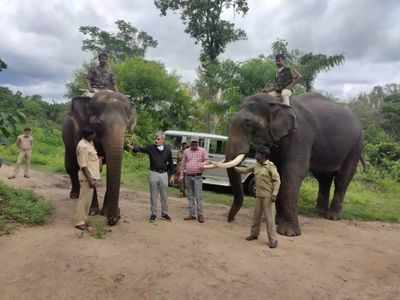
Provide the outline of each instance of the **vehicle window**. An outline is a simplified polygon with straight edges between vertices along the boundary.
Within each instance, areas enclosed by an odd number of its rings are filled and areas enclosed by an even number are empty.
[[[216,140],[210,140],[210,144],[209,151],[210,154],[224,154],[224,152],[226,141]]]
[[[199,138],[199,145],[200,147],[204,147],[205,143],[205,142],[204,138]]]

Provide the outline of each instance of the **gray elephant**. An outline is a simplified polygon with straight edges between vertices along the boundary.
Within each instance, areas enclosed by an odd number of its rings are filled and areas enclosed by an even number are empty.
[[[126,129],[133,130],[136,116],[135,111],[127,97],[121,93],[109,91],[100,91],[95,94],[93,98],[85,97],[77,97],[72,100],[70,113],[66,117],[64,121],[63,130],[62,134],[65,147],[65,168],[70,177],[72,186],[70,194],[70,198],[78,198],[80,189],[78,177],[79,168],[76,155],[76,147],[81,137],[80,130],[86,126],[92,126],[96,132],[96,137],[95,144],[99,155],[104,157],[104,162],[107,166],[106,191],[103,206],[101,213],[106,216],[110,225],[116,224],[120,218],[119,205],[119,196],[121,172],[125,133]],[[91,212],[98,210],[97,197],[96,192],[91,208]]]
[[[228,174],[233,191],[234,197],[227,221],[233,221],[243,202],[243,192],[239,174],[233,170],[233,166],[238,165],[249,151],[251,145],[266,145],[272,148],[272,161],[277,165],[282,182],[276,204],[277,208],[276,222],[278,226],[277,231],[281,234],[289,236],[296,236],[301,234],[298,218],[298,205],[299,191],[302,181],[310,170],[319,183],[319,190],[316,207],[319,213],[332,220],[339,219],[346,190],[356,171],[358,163],[361,159],[363,143],[363,137],[360,123],[350,110],[343,105],[335,103],[319,94],[309,94],[293,98],[291,107],[280,104],[273,98],[265,94],[258,94],[245,99],[238,113],[232,119],[229,131],[229,139],[225,150],[226,158],[224,166],[228,169]],[[329,207],[329,198],[332,181],[335,185],[334,195]]]

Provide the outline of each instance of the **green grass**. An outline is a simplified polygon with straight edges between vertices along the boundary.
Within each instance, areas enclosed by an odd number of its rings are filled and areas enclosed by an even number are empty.
[[[344,204],[343,218],[374,221],[374,220],[390,222],[400,222],[400,186],[398,182],[391,178],[387,174],[383,174],[371,167],[365,172],[360,172],[352,182],[348,190]],[[44,169],[53,172],[64,172],[64,150],[60,131],[55,129],[50,130],[35,128],[33,132],[34,138],[34,147],[32,161],[35,168]],[[131,155],[125,152],[122,173],[122,183],[127,186],[135,190],[144,191],[148,191],[148,180],[147,182],[149,161],[146,155],[140,154]],[[315,206],[318,188],[317,182],[311,178],[307,178],[303,183],[300,194],[299,208],[300,214],[311,216],[315,215]],[[221,192],[217,192],[213,191],[204,191],[204,198],[205,202],[215,204],[231,205],[232,197],[229,193],[223,193],[224,189],[217,189]],[[0,157],[4,158],[8,161],[15,162],[17,155],[17,150],[14,144],[9,146],[0,146]],[[243,205],[245,207],[252,207],[254,204],[254,198],[246,196]],[[171,188],[169,192],[172,197],[180,195],[177,189]],[[0,228],[2,223],[0,218]]]
[[[105,239],[106,235],[108,231],[106,220],[103,216],[91,216],[90,218],[89,216],[88,224],[95,229],[93,233],[92,236],[97,239]]]
[[[61,131],[56,129],[51,129],[33,128],[33,138],[32,165],[38,167],[44,167],[48,170],[54,172],[64,172],[64,147],[61,136]],[[18,150],[13,140],[9,146],[0,145],[0,157],[11,163],[15,163],[18,155]]]
[[[53,207],[50,203],[32,193],[31,191],[23,190],[19,189],[17,190],[6,185],[0,181],[0,233],[8,233],[13,228],[16,223],[34,225],[40,225],[45,224],[52,213]]]
[[[353,219],[371,221],[400,222],[400,188],[399,183],[391,179],[383,178],[378,181],[373,183],[369,182],[365,182],[362,178],[363,174],[359,174],[351,183],[345,197],[342,216],[345,219]],[[315,179],[309,177],[303,184],[301,189],[300,196],[299,210],[301,214],[314,216],[315,214],[314,206],[315,207],[318,190],[318,185]],[[334,195],[332,190],[331,197]]]

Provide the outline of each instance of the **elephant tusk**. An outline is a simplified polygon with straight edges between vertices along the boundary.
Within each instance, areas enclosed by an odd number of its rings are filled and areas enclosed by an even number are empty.
[[[217,166],[221,168],[227,168],[225,169],[231,168],[236,166],[245,158],[245,154],[239,154],[235,159],[231,160],[232,161],[218,163]]]
[[[218,167],[212,162],[210,162],[210,163],[203,166],[204,169],[213,169]]]

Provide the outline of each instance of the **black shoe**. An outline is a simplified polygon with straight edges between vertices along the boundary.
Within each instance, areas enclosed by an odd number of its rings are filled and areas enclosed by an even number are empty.
[[[257,240],[259,238],[256,236],[251,235],[247,237],[246,238],[247,241]]]
[[[149,219],[149,223],[150,221],[151,223],[156,221],[157,217],[156,215],[151,215]]]
[[[278,241],[276,240],[272,240],[274,241],[269,242],[269,245],[268,243],[269,248],[274,249],[272,248],[277,248],[278,244]]]
[[[163,214],[161,217],[162,219],[168,221],[172,221],[171,217],[167,214]]]

